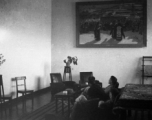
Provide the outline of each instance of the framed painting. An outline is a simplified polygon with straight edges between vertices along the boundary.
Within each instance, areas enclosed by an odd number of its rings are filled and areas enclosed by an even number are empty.
[[[116,1],[86,2],[77,2],[76,5],[76,46],[78,47],[82,47],[87,48],[85,47],[100,48],[135,48],[146,47],[147,45],[147,1],[145,0],[136,0],[136,2],[130,1],[131,2]]]

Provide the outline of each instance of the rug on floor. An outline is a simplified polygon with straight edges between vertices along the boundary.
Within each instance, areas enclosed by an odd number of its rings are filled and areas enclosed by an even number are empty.
[[[53,102],[47,104],[36,110],[30,113],[24,115],[19,118],[18,120],[48,120],[46,119],[50,118],[50,120],[53,120],[55,114],[55,116],[57,116],[57,120],[67,120],[68,118],[68,107],[66,101],[64,104],[64,115],[62,115],[62,104],[60,100],[58,103],[58,111],[57,115],[56,113],[55,101],[51,101]],[[71,107],[72,109],[72,104]]]

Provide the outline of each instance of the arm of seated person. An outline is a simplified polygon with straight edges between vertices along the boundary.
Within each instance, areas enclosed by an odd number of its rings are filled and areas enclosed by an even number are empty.
[[[98,102],[98,108],[103,109],[112,109],[113,105],[113,102],[110,100],[105,101],[105,102],[101,100]]]
[[[81,95],[84,95],[87,99],[88,97],[88,90],[90,87],[89,86],[87,87],[82,91]]]
[[[87,101],[87,98],[83,95],[81,95],[77,97],[75,101],[76,102],[82,102]]]

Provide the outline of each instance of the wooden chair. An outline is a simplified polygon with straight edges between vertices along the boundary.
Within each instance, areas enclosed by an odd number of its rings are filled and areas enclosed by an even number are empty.
[[[23,104],[25,107],[26,103],[26,99],[29,97],[31,97],[32,103],[32,107],[33,109],[33,105],[34,101],[33,98],[34,90],[27,90],[26,85],[26,76],[22,76],[18,77],[15,77],[16,85],[16,91],[17,89],[16,93],[17,97],[17,102],[19,97],[18,94],[22,94],[23,100]]]
[[[11,112],[11,108],[12,108],[12,96],[11,95],[6,95],[4,93],[3,79],[2,79],[2,75],[0,75],[0,105],[1,105],[2,111],[4,107],[7,108],[5,107],[6,105],[10,105],[10,112]],[[8,103],[8,104],[7,104]],[[5,106],[4,105],[5,105]],[[8,106],[7,106],[8,107]]]

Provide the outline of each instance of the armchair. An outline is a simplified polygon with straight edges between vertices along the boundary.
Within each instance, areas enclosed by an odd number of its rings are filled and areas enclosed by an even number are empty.
[[[52,97],[57,93],[65,90],[69,88],[72,89],[74,90],[72,91],[77,91],[79,87],[77,83],[73,81],[63,81],[62,78],[61,73],[50,73],[51,83],[50,82],[51,89],[51,93]]]
[[[86,85],[87,81],[88,83],[88,78],[91,76],[93,76],[93,72],[80,72],[80,77],[79,84],[82,85]]]

